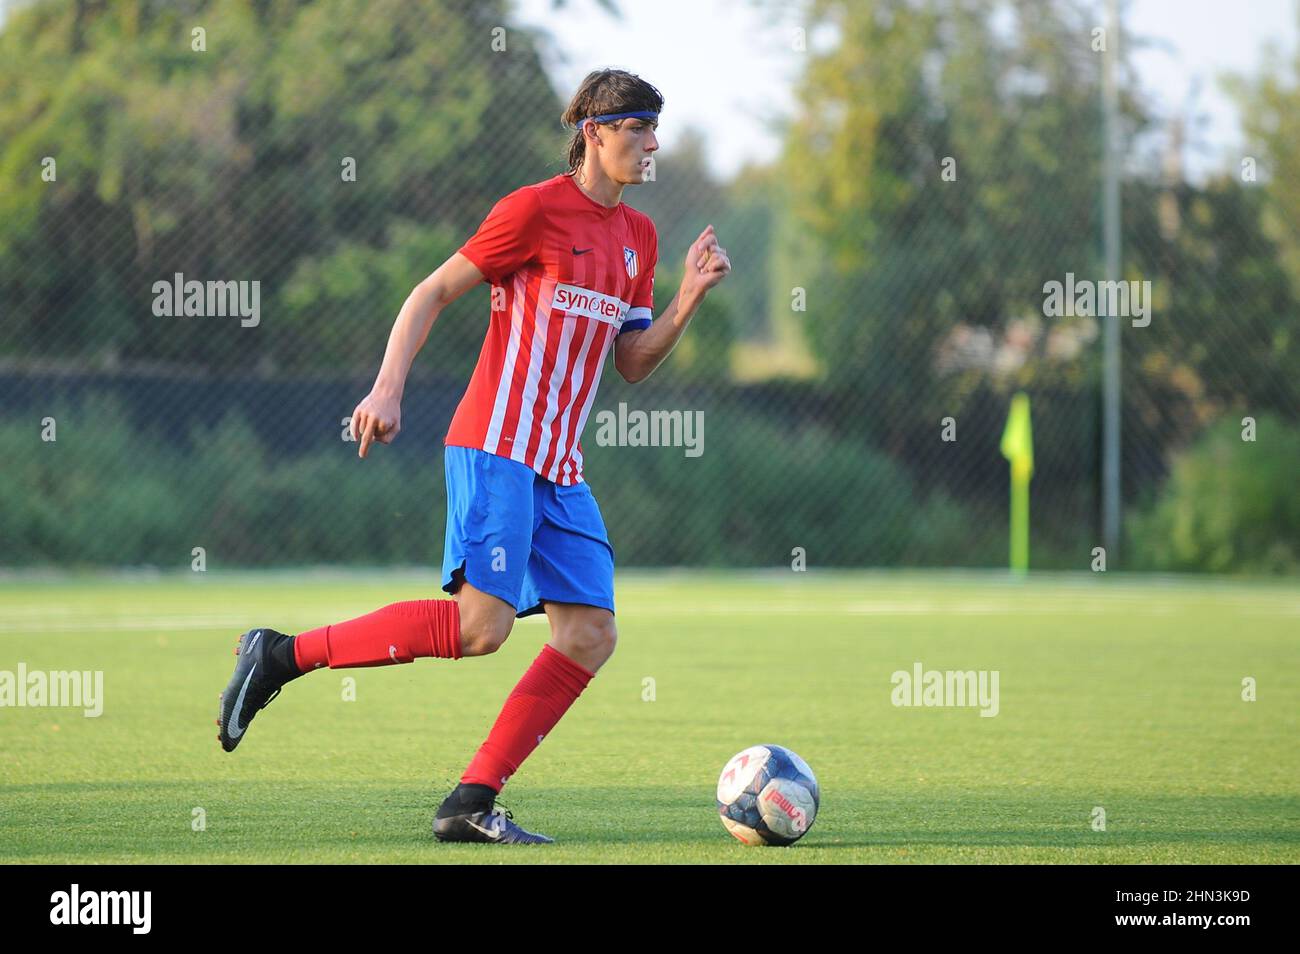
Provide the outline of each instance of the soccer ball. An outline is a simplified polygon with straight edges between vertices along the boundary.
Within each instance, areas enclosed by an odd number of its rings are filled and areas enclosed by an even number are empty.
[[[724,767],[717,785],[717,805],[722,823],[732,835],[747,845],[789,846],[795,843],[812,827],[819,805],[819,786],[811,768],[796,753],[781,746],[766,744],[748,748],[731,758]]]

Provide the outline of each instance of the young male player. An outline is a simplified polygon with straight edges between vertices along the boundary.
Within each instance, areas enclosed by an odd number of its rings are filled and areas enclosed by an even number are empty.
[[[709,225],[688,250],[681,287],[662,315],[653,319],[653,278],[658,256],[657,232],[649,217],[621,203],[623,187],[643,182],[657,144],[655,131],[663,97],[650,83],[622,70],[600,70],[587,75],[563,116],[576,131],[569,152],[570,171],[519,189],[499,201],[471,239],[413,291],[396,319],[375,385],[352,413],[351,429],[364,459],[373,442],[390,443],[400,430],[400,401],[411,364],[443,307],[482,280],[492,283],[492,316],[479,361],[445,438],[447,517],[442,585],[453,599],[398,602],[351,620],[290,636],[260,627],[240,636],[239,659],[220,703],[219,738],[226,752],[237,747],[254,715],[276,697],[284,684],[313,669],[386,665],[426,657],[458,658],[493,653],[506,641],[515,618],[545,611],[552,636],[507,699],[489,735],[435,815],[434,836],[443,841],[537,843],[553,840],[521,828],[493,804],[502,787],[561,718],[614,650],[613,554],[596,501],[583,478],[580,439],[607,355],[612,348],[616,369],[631,382],[645,379],[671,351],[707,293],[730,272],[730,261]]]

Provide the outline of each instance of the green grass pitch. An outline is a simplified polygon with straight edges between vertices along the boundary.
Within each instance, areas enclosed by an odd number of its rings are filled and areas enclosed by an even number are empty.
[[[622,573],[618,582],[619,649],[570,712],[510,782],[503,800],[525,826],[556,837],[553,847],[443,846],[430,837],[431,814],[481,741],[509,690],[549,635],[544,620],[520,621],[504,648],[492,657],[308,674],[261,712],[235,754],[220,751],[214,721],[238,634],[253,624],[294,632],[437,591],[433,572],[263,573],[8,579],[0,583],[0,670],[103,670],[105,710],[97,719],[70,708],[0,708],[0,859],[9,863],[582,862],[726,862],[1297,863],[1300,857],[1300,591],[1294,584],[1057,575],[1016,583],[998,574],[813,572],[768,574]],[[723,831],[712,802],[717,776],[730,755],[759,741],[785,744],[809,760],[822,786],[821,812],[808,837],[792,849],[746,848]],[[975,708],[894,707],[890,674],[919,662],[927,669],[999,671],[999,714],[984,719]],[[1246,677],[1257,682],[1257,701],[1241,699]],[[1105,831],[1092,828],[1097,806],[1105,810]],[[345,679],[355,679],[355,701],[344,700]]]

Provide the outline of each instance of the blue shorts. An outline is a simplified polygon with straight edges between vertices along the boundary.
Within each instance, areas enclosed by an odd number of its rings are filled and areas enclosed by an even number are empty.
[[[613,593],[614,556],[596,500],[585,481],[563,487],[541,476],[523,463],[478,449],[446,445],[444,454],[447,494],[447,513],[442,589],[454,594],[463,580],[515,607],[519,618],[540,612],[544,601],[584,604],[614,610]]]

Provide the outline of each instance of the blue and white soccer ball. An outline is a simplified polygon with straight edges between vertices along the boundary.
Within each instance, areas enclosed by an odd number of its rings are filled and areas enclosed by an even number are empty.
[[[729,832],[745,844],[785,846],[794,844],[811,828],[819,808],[819,786],[811,768],[796,753],[781,746],[768,744],[750,747],[734,756],[724,767],[717,786],[717,804],[722,822]]]

